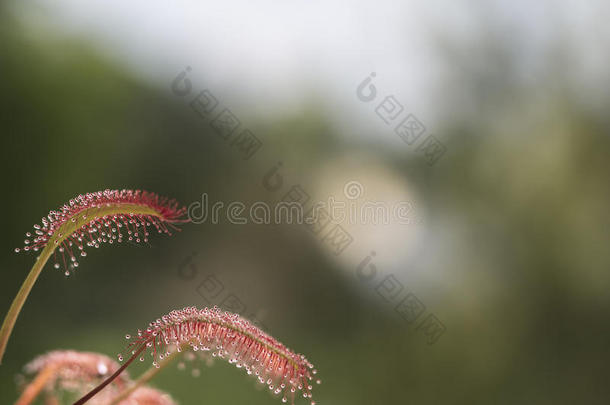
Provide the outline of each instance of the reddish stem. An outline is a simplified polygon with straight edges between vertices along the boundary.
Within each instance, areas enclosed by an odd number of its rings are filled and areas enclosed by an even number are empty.
[[[40,371],[36,377],[26,388],[18,400],[15,405],[29,405],[36,398],[39,393],[44,387],[47,382],[52,378],[57,370],[58,366],[52,364],[47,366]]]
[[[73,404],[74,405],[80,405],[84,404],[121,374],[135,359],[146,347],[146,344],[143,344],[119,369],[99,385]]]

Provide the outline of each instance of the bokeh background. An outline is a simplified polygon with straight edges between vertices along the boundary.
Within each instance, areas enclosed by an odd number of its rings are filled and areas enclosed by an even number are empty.
[[[177,198],[187,206],[207,193],[212,201],[277,202],[296,184],[316,200],[344,199],[344,184],[354,180],[363,186],[363,198],[390,203],[407,200],[413,206],[411,224],[374,225],[342,223],[354,240],[339,256],[324,241],[301,226],[279,225],[191,224],[173,237],[154,236],[147,245],[104,246],[92,251],[70,278],[47,265],[19,317],[0,371],[0,403],[12,403],[18,396],[15,379],[30,358],[61,347],[115,355],[124,348],[125,335],[177,307],[211,305],[198,288],[210,275],[223,282],[224,292],[211,303],[220,305],[231,294],[278,339],[305,355],[317,366],[323,384],[313,390],[319,404],[556,404],[609,403],[610,277],[610,105],[608,3],[601,1],[451,1],[407,2],[392,1],[194,2],[44,1],[4,1],[0,7],[0,108],[2,135],[3,220],[0,295],[0,312],[5,313],[34,260],[33,254],[15,254],[33,223],[77,194],[109,188],[141,188]],[[218,362],[197,377],[171,366],[151,382],[183,404],[258,404],[281,403],[232,366]],[[248,160],[189,107],[189,100],[206,88],[260,140],[263,146]],[[375,113],[376,106],[391,94],[447,148],[433,166]],[[405,321],[395,309],[409,291],[426,307],[415,322]],[[378,99],[366,104],[357,97],[356,88],[372,71]],[[182,97],[172,92],[171,82],[189,65],[192,94]],[[433,314],[446,328],[432,345],[420,323]],[[377,274],[368,282],[357,278],[357,267],[373,250]],[[283,182],[278,190],[270,192],[263,179],[279,163]],[[390,277],[404,287],[396,298],[378,286]],[[134,364],[130,375],[143,373],[147,365]]]

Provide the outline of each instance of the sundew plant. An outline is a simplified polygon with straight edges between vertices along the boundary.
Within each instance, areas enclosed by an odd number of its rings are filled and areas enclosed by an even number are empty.
[[[284,402],[294,403],[296,398],[303,397],[313,405],[312,393],[313,385],[321,382],[315,376],[317,372],[305,356],[296,353],[239,315],[223,311],[216,307],[200,309],[189,307],[181,310],[175,310],[150,323],[147,328],[127,337],[128,345],[118,356],[121,366],[103,354],[68,350],[58,350],[39,356],[24,367],[24,375],[21,379],[21,395],[16,405],[28,405],[41,396],[47,404],[72,403],[76,404],[163,405],[176,404],[170,395],[149,387],[145,384],[168,364],[183,354],[195,355],[205,360],[224,359],[254,377]],[[178,230],[178,224],[189,222],[185,207],[175,201],[150,192],[135,190],[107,190],[78,196],[46,216],[25,235],[24,246],[14,250],[39,253],[36,260],[7,313],[0,331],[0,363],[6,350],[9,338],[21,309],[38,277],[51,258],[54,266],[68,276],[79,266],[79,260],[87,255],[87,248],[99,248],[102,243],[113,244],[128,241],[137,243],[148,241],[151,232],[169,234]],[[146,352],[152,357],[152,367],[136,380],[132,382],[125,370],[136,358],[143,362]]]

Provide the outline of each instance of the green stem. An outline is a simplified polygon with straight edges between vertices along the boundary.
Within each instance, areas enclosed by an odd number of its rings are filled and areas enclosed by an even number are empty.
[[[53,252],[55,246],[47,245],[43,250],[29,273],[12,303],[8,313],[5,318],[0,331],[0,365],[2,362],[3,356],[5,352],[8,341],[18,316],[24,303],[40,273]]]
[[[134,391],[139,387],[145,384],[158,374],[162,370],[177,357],[182,353],[176,350],[159,363],[159,368],[153,366],[150,368],[135,381],[130,387],[123,391],[111,401],[108,405],[113,405],[117,404],[128,397]]]

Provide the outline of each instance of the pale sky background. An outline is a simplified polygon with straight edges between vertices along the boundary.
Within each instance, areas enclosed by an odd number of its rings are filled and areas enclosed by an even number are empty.
[[[430,126],[447,112],[438,106],[442,99],[446,81],[455,69],[439,51],[439,39],[450,42],[468,57],[472,54],[471,64],[486,69],[477,51],[485,46],[491,28],[495,37],[508,45],[523,73],[523,80],[535,81],[540,64],[549,57],[551,45],[558,42],[573,55],[566,69],[573,73],[592,97],[599,96],[599,76],[607,77],[609,32],[604,20],[610,10],[606,1],[478,1],[434,0],[430,1],[352,0],[249,1],[245,0],[210,2],[190,0],[176,0],[171,2],[104,0],[36,0],[22,2],[18,13],[34,24],[51,21],[55,30],[81,38],[89,39],[107,55],[134,70],[138,76],[166,87],[170,80],[187,65],[192,66],[194,85],[212,89],[226,105],[264,116],[298,109],[301,101],[314,99],[327,104],[326,110],[340,127],[359,128],[363,134],[382,125],[369,107],[355,99],[355,88],[372,70],[377,73],[376,84],[382,94],[395,94],[398,100]]]

